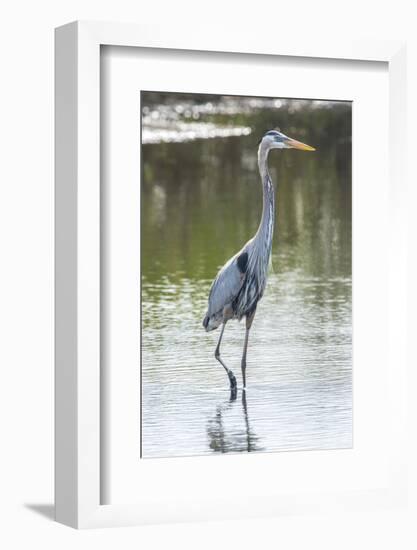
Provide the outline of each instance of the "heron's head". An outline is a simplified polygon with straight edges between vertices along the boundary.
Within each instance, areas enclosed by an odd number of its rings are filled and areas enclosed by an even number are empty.
[[[260,146],[265,148],[266,150],[275,149],[288,149],[292,148],[301,150],[306,151],[315,151],[315,148],[298,141],[287,136],[278,130],[271,130],[265,134],[260,142]]]

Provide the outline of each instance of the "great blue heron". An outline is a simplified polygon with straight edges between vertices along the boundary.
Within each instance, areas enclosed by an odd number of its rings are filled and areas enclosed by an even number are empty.
[[[276,130],[271,130],[265,134],[259,144],[258,153],[258,165],[263,187],[263,207],[261,221],[255,236],[246,243],[240,251],[231,258],[227,262],[220,270],[212,284],[208,301],[208,309],[203,322],[206,331],[211,331],[222,325],[221,331],[215,351],[215,357],[225,369],[229,378],[231,390],[235,393],[237,388],[236,379],[233,373],[223,361],[220,355],[220,346],[227,321],[246,317],[246,331],[241,366],[244,390],[246,386],[246,361],[249,333],[255,314],[258,302],[262,297],[267,283],[267,274],[271,251],[274,227],[275,197],[274,189],[268,168],[268,154],[271,149],[280,149],[293,148],[308,151],[315,151],[313,147],[295,140]]]

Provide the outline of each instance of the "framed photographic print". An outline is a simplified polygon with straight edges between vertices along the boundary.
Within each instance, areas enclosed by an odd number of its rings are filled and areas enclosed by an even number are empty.
[[[404,466],[405,298],[396,291],[405,283],[405,260],[398,245],[406,229],[401,152],[392,136],[404,134],[403,84],[405,79],[404,44],[385,42],[296,44],[283,40],[198,36],[183,39],[170,32],[161,35],[133,25],[77,22],[56,30],[56,520],[77,527],[258,516],[318,510],[400,505],[405,499],[406,478]]]

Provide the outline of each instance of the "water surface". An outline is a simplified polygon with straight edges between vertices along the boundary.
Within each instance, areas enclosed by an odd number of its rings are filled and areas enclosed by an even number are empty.
[[[142,457],[152,457],[241,452],[347,448],[352,446],[351,235],[350,105],[345,103],[294,102],[278,99],[198,98],[177,94],[172,96],[142,93],[143,122],[142,213],[141,223],[142,297]],[[206,333],[201,325],[211,283],[218,270],[256,231],[261,216],[262,192],[256,161],[256,144],[264,132],[278,125],[287,134],[317,147],[317,152],[271,151],[270,170],[277,192],[276,221],[272,257],[272,269],[264,297],[259,304],[250,335],[247,371],[247,392],[239,391],[236,399],[231,398],[227,376],[213,355],[220,331]],[[228,322],[222,346],[222,357],[235,374],[241,387],[240,361],[245,333],[244,322]]]

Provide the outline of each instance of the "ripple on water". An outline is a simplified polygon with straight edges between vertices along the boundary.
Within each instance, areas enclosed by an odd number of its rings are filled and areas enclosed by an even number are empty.
[[[337,280],[337,292],[345,294],[338,299],[334,294],[334,281],[328,281],[329,299],[319,305],[314,303],[315,295],[288,295],[288,277],[273,275],[269,279],[268,291],[260,304],[251,333],[247,372],[248,389],[245,404],[240,391],[236,400],[230,400],[225,373],[213,356],[219,331],[206,334],[196,316],[190,294],[198,301],[201,284],[186,280],[180,288],[174,288],[169,280],[164,281],[170,287],[164,295],[175,297],[172,307],[165,307],[162,321],[159,305],[147,300],[147,290],[145,286],[143,314],[146,329],[142,334],[142,416],[143,420],[142,447],[143,457],[200,455],[216,453],[348,448],[352,447],[352,388],[351,347],[350,280]],[[244,323],[228,323],[222,349],[222,357],[236,375],[240,384],[240,359],[244,335]],[[314,286],[318,281],[302,281],[298,288]]]

